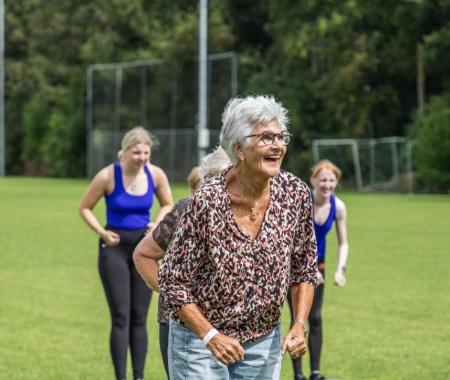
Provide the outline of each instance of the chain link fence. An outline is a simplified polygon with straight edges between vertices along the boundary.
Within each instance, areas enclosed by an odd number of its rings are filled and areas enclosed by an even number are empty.
[[[342,171],[343,177],[340,182],[345,187],[356,188],[360,191],[372,191],[405,192],[414,193],[415,175],[413,157],[413,149],[414,143],[403,137],[395,136],[375,139],[320,139],[314,140],[312,145],[314,162],[324,159],[328,159],[335,163]]]
[[[156,139],[156,143],[152,150],[152,163],[163,168],[171,181],[183,182],[192,168],[198,164],[197,145],[197,129],[152,129],[151,132]],[[91,137],[91,146],[95,154],[92,154],[90,164],[93,170],[93,174],[107,164],[117,160],[118,147],[122,138],[126,131],[119,132],[100,130],[93,130]],[[210,138],[210,152],[219,142],[219,138],[220,130],[216,129],[209,132]]]
[[[197,126],[198,66],[195,60],[181,63],[175,67],[170,67],[160,60],[150,60],[90,65],[87,70],[86,122],[87,126],[87,176],[91,177],[100,169],[115,160],[123,136],[127,130],[139,125],[149,130],[159,142],[152,155],[152,162],[164,169],[171,181],[183,181],[193,166],[197,165]],[[237,55],[232,52],[208,56],[208,110],[207,117],[210,139],[209,152],[217,145],[223,109],[230,98],[237,95]]]

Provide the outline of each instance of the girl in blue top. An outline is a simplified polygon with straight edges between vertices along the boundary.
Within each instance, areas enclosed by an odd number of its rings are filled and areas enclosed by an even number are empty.
[[[327,160],[322,160],[313,166],[310,179],[313,189],[314,225],[318,249],[319,285],[315,290],[313,301],[308,320],[310,331],[308,341],[308,346],[310,354],[310,359],[311,373],[310,380],[326,380],[326,378],[320,374],[320,359],[322,344],[322,325],[321,310],[323,302],[326,246],[326,235],[335,223],[338,241],[338,253],[337,266],[334,275],[334,284],[339,287],[345,286],[346,281],[345,274],[345,270],[348,254],[348,248],[346,220],[346,208],[344,203],[338,197],[334,195],[334,191],[338,183],[341,176],[341,172],[339,168],[331,162]],[[306,380],[302,373],[301,364],[301,359],[294,359],[295,380]]]
[[[134,380],[143,379],[143,374],[147,349],[146,317],[151,296],[151,292],[137,272],[132,259],[134,249],[141,239],[160,221],[173,205],[173,201],[168,180],[162,169],[149,163],[153,143],[150,135],[143,127],[136,127],[126,133],[123,139],[118,161],[100,170],[92,181],[80,204],[79,212],[84,221],[100,236],[99,249],[99,271],[111,314],[112,324],[110,339],[110,348],[116,379],[121,380],[126,378],[126,363],[128,350],[130,346]],[[107,212],[107,223],[105,227],[100,224],[92,210],[102,197],[105,197]],[[160,210],[154,221],[150,221],[150,210],[153,204],[154,194],[158,198]]]

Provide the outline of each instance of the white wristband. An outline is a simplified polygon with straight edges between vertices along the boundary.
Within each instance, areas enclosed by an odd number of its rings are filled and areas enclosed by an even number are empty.
[[[212,328],[205,336],[202,340],[203,344],[206,346],[207,346],[211,339],[219,333],[215,328]]]

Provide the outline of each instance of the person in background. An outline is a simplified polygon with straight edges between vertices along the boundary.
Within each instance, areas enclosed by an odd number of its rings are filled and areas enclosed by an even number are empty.
[[[143,127],[136,127],[127,132],[122,140],[121,149],[118,154],[118,161],[100,170],[93,179],[81,201],[79,212],[82,218],[93,231],[99,235],[99,271],[110,310],[112,322],[110,337],[110,351],[117,380],[125,379],[128,347],[130,348],[134,379],[143,379],[147,347],[146,317],[151,297],[151,292],[137,272],[132,259],[134,248],[143,237],[156,226],[173,205],[171,191],[167,177],[163,170],[150,163],[151,152],[153,141],[149,133]],[[104,228],[93,213],[94,208],[102,197],[105,198],[107,213],[107,223]],[[155,194],[160,204],[160,211],[152,223],[150,217],[150,210],[153,204]]]
[[[280,375],[281,353],[289,352],[293,357],[306,353],[305,327],[317,279],[316,242],[313,227],[311,194],[306,184],[291,174],[280,169],[291,136],[287,131],[287,110],[271,96],[251,96],[244,98],[234,98],[228,104],[223,114],[220,143],[234,165],[209,180],[195,193],[180,221],[159,270],[159,292],[171,314],[168,353],[170,380],[188,379],[193,380],[240,379],[277,380]],[[292,289],[295,314],[295,321],[281,343],[280,321],[283,304],[289,288]]]
[[[310,380],[327,380],[320,372],[320,363],[322,344],[322,320],[321,311],[323,302],[324,290],[326,244],[326,235],[335,223],[338,241],[338,249],[337,266],[334,275],[334,284],[339,287],[345,286],[346,282],[345,271],[349,247],[347,239],[347,229],[346,222],[347,214],[344,202],[334,195],[334,191],[341,177],[341,170],[329,160],[322,160],[313,166],[310,179],[313,189],[314,221],[314,228],[317,240],[318,252],[319,285],[315,290],[313,302],[308,321],[310,330],[308,344],[310,355],[310,365],[311,371]],[[306,380],[302,372],[300,357],[292,360],[293,361],[295,376],[295,380]],[[288,296],[289,304],[292,312],[291,300]]]
[[[179,220],[182,214],[186,211],[190,198],[186,197],[178,201],[170,212],[166,214],[164,218],[153,231],[152,233],[147,235],[136,247],[133,257],[136,268],[148,285],[155,291],[159,291],[158,282],[158,260],[162,259],[172,239]],[[210,178],[214,176],[231,165],[230,160],[222,148],[218,147],[215,151],[204,157],[201,162],[201,167],[194,167],[188,177],[189,190],[192,197],[198,188],[202,185],[205,178]],[[162,301],[162,297],[159,296],[158,313],[160,350],[165,370],[169,379],[167,348],[168,350],[169,324],[170,316]]]

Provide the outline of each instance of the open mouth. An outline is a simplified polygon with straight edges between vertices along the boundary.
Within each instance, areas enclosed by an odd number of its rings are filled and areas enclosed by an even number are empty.
[[[268,157],[264,157],[264,161],[270,163],[277,163],[279,159],[279,157],[270,156]]]

